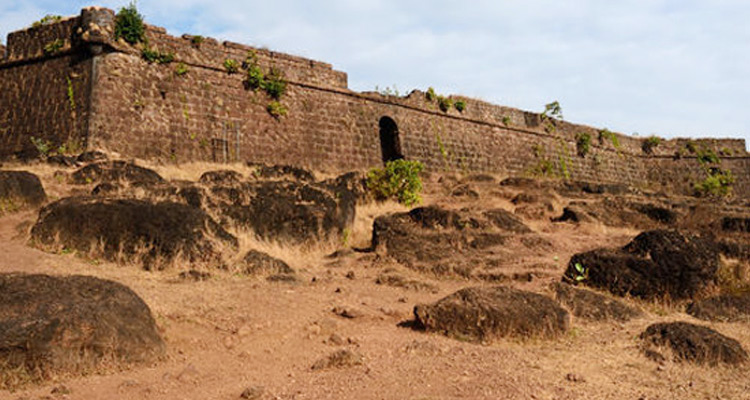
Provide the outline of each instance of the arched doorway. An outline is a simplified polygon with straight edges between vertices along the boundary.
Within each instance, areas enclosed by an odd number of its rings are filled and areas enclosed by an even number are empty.
[[[398,127],[395,121],[386,115],[379,120],[380,134],[380,139],[383,163],[404,158],[401,150]]]

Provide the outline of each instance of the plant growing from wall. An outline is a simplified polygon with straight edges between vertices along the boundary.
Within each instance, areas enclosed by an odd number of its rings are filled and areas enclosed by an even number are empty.
[[[536,165],[530,171],[532,175],[537,176],[555,176],[554,167],[554,163],[548,159],[545,149],[540,144],[536,144],[532,146],[532,150],[534,155],[538,160]]]
[[[642,142],[642,151],[646,154],[653,154],[653,150],[658,147],[661,143],[662,139],[656,136],[650,136]]]
[[[286,116],[288,111],[285,106],[278,101],[273,100],[267,106],[267,112],[272,116],[277,119],[283,116]]]
[[[453,105],[453,101],[449,98],[444,96],[438,96],[437,99],[439,109],[444,112],[448,112],[452,106]]]
[[[599,140],[600,144],[602,144],[606,141],[610,141],[615,149],[619,149],[620,145],[617,135],[605,128],[599,132]]]
[[[261,88],[272,98],[277,101],[281,98],[286,91],[287,83],[284,78],[283,74],[279,69],[275,68],[271,68],[269,72],[261,82]]]
[[[224,60],[223,65],[228,74],[233,74],[238,72],[240,68],[240,64],[237,60],[230,58],[228,58]]]
[[[150,63],[164,64],[168,64],[174,61],[175,55],[171,52],[163,53],[157,50],[152,49],[145,45],[141,53],[143,59]]]
[[[30,140],[36,149],[41,155],[45,157],[49,155],[52,148],[52,144],[50,141],[39,138],[31,136]]]
[[[192,35],[190,39],[191,43],[194,47],[199,48],[202,43],[204,42],[205,38],[201,35]]]
[[[429,87],[425,94],[425,98],[428,102],[432,102],[436,100],[437,96],[437,95],[433,87]]]
[[[584,132],[580,132],[576,134],[576,145],[577,153],[579,157],[585,157],[589,153],[591,144],[591,134]]]
[[[696,152],[697,161],[704,167],[708,164],[719,164],[720,160],[719,156],[711,149],[707,148],[702,148]]]
[[[508,116],[503,116],[502,119],[502,123],[507,126],[510,125],[511,121],[511,118]]]
[[[558,101],[554,101],[545,105],[545,109],[540,116],[542,120],[546,120],[551,117],[556,119],[563,120],[562,109]]]
[[[143,17],[138,11],[134,2],[132,2],[126,7],[124,7],[119,10],[115,17],[115,38],[117,39],[121,38],[131,44],[136,44],[142,42],[145,37],[145,26],[143,21]]]
[[[66,93],[68,98],[71,111],[71,113],[75,113],[76,108],[75,97],[72,81],[71,81],[70,77],[66,77],[67,85]]]
[[[387,162],[385,168],[373,168],[367,173],[366,184],[367,188],[374,194],[377,199],[382,200],[394,198],[399,202],[407,206],[411,206],[421,202],[422,181],[419,175],[424,169],[424,165],[418,161],[409,161],[402,159]]]
[[[694,184],[696,195],[704,197],[727,197],[731,195],[735,178],[730,170],[723,170],[720,166],[721,160],[713,149],[703,147],[696,151],[696,159],[703,170],[706,178]]]
[[[58,15],[47,14],[42,18],[38,21],[33,22],[31,26],[33,28],[38,28],[42,26],[49,25],[58,22],[62,19],[62,16]]]
[[[375,91],[379,94],[386,97],[400,97],[400,93],[398,89],[394,83],[393,88],[386,86],[387,87],[381,89],[380,87],[376,85],[375,87]]]
[[[185,64],[181,62],[177,64],[177,65],[175,68],[175,74],[178,76],[182,76],[188,73],[188,66]]]
[[[64,40],[62,39],[57,39],[55,40],[50,42],[45,45],[43,49],[45,53],[45,54],[50,55],[58,52],[64,45]]]
[[[455,109],[460,112],[462,113],[466,108],[466,102],[463,100],[456,100],[454,104]]]

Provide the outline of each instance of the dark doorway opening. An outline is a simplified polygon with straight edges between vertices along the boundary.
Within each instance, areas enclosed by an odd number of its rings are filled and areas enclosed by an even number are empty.
[[[404,158],[401,150],[398,127],[395,121],[391,117],[384,116],[379,120],[380,134],[380,139],[383,163]]]

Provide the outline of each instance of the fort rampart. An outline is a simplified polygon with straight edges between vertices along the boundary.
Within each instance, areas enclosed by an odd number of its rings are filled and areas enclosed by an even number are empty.
[[[174,37],[154,25],[146,27],[149,50],[175,56],[171,62],[146,62],[140,46],[132,46],[114,37],[114,12],[94,7],[82,10],[81,15],[11,33],[4,48],[0,48],[0,158],[21,157],[36,150],[32,137],[59,146],[108,150],[126,158],[139,158],[177,163],[202,160],[222,162],[247,161],[295,165],[333,171],[363,169],[382,164],[385,159],[402,156],[424,162],[428,169],[470,172],[491,172],[510,175],[545,174],[562,178],[607,183],[625,183],[639,187],[690,192],[706,173],[695,150],[710,150],[721,156],[721,168],[733,171],[735,191],[739,196],[750,196],[750,162],[743,139],[666,140],[647,150],[643,138],[623,135],[546,116],[459,96],[449,97],[466,103],[463,112],[453,107],[442,110],[436,101],[428,101],[424,92],[416,91],[404,97],[348,90],[346,74],[325,63],[230,42],[192,36]],[[261,90],[249,89],[243,69],[231,74],[224,65],[227,60],[245,61],[250,56],[264,72],[275,68],[283,73],[288,88],[278,102],[287,110],[286,115],[274,115],[267,109],[274,100]],[[591,138],[589,151],[580,155],[579,141],[583,133]]]

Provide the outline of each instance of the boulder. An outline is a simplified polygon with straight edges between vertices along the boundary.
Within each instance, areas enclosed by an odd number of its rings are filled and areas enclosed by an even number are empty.
[[[244,177],[239,172],[232,170],[217,170],[215,171],[209,171],[202,174],[199,179],[199,182],[203,184],[218,185],[226,185],[230,186],[233,185],[238,184],[244,180]]]
[[[643,315],[641,311],[627,305],[620,301],[592,291],[583,289],[576,288],[566,283],[558,283],[554,285],[555,299],[565,307],[569,309],[574,316],[591,321],[608,321],[612,320],[620,322],[625,322]]]
[[[192,263],[202,263],[212,266],[222,265],[222,251],[228,247],[233,249],[237,247],[237,239],[218,225],[202,210],[182,204],[170,202],[151,203],[147,201],[131,199],[113,199],[85,197],[73,197],[54,202],[41,210],[39,218],[31,232],[33,240],[44,248],[59,248],[64,247],[113,261],[132,261],[142,263],[147,269],[161,268],[175,261],[182,260]]]
[[[686,312],[696,318],[704,320],[713,321],[727,322],[750,321],[750,292],[745,292],[736,294],[724,294],[693,302],[687,306]]]
[[[698,236],[682,234],[676,231],[656,230],[642,233],[622,249],[598,249],[574,255],[571,259],[563,279],[568,282],[584,284],[593,287],[603,289],[620,296],[629,295],[642,298],[652,299],[656,298],[689,299],[715,284],[719,263],[718,248],[714,242]]]
[[[126,182],[132,185],[146,186],[164,182],[164,179],[154,171],[134,164],[123,161],[103,161],[90,164],[72,173],[71,178],[71,182],[75,184],[87,184],[109,182]]]
[[[104,153],[100,151],[87,151],[82,153],[78,156],[76,160],[81,163],[89,163],[101,161],[108,161],[108,156]]]
[[[243,227],[250,229],[262,239],[294,243],[303,243],[324,240],[341,235],[354,221],[356,201],[353,196],[339,194],[325,185],[287,181],[263,181],[243,183],[240,188],[214,187],[212,193],[222,216]]]
[[[36,207],[44,203],[47,199],[44,189],[38,177],[31,173],[24,171],[0,171],[0,214],[7,211],[13,211],[27,207]]]
[[[266,276],[271,275],[294,275],[295,271],[286,263],[265,253],[255,250],[251,250],[243,257],[242,268],[242,272],[249,275],[262,275]]]
[[[417,326],[422,326],[426,331],[435,332],[459,339],[481,342],[490,342],[498,338],[507,337],[527,338],[531,337],[552,338],[566,332],[569,327],[570,318],[568,313],[551,299],[539,294],[502,286],[485,288],[481,287],[465,288],[430,305],[417,305],[414,310]]]
[[[387,255],[409,268],[442,276],[473,277],[482,267],[497,266],[494,260],[509,245],[519,246],[531,230],[513,215],[503,210],[492,210],[481,213],[468,210],[450,210],[435,206],[415,208],[408,212],[380,216],[375,219],[373,226],[372,248],[381,254]]]
[[[725,216],[720,219],[717,223],[723,231],[728,232],[733,232],[750,233],[750,217],[738,216]]]
[[[58,277],[45,275],[0,274],[0,335],[0,389],[8,388],[21,371],[35,381],[53,377],[63,374],[75,374],[95,371],[98,367],[148,362],[152,362],[165,354],[165,345],[160,336],[149,308],[138,295],[122,284],[87,276]]]
[[[649,358],[659,361],[671,358],[675,361],[684,361],[696,364],[707,364],[713,366],[720,364],[739,364],[747,361],[748,355],[738,341],[723,335],[710,328],[684,322],[651,324],[639,337],[643,342],[643,351]]]
[[[280,179],[287,180],[289,179],[302,182],[315,182],[315,178],[312,172],[303,168],[286,165],[270,165],[248,162],[247,165],[255,168],[254,176],[259,179]]]

